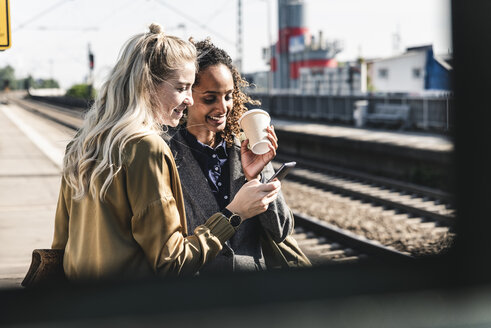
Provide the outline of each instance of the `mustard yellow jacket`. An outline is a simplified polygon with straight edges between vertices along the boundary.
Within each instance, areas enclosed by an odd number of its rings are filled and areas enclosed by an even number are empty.
[[[73,200],[72,190],[63,178],[56,212],[54,237],[52,249],[65,249],[63,264],[65,272],[69,280],[97,280],[109,278],[139,278],[157,275],[192,275],[204,264],[213,259],[222,248],[222,244],[234,234],[234,229],[220,212],[215,214],[203,225],[197,227],[193,235],[187,236],[186,222],[181,185],[174,160],[169,148],[159,135],[151,135],[129,142],[123,149],[123,164],[121,169],[115,176],[107,191],[104,201],[99,200],[99,194],[93,195],[88,194],[80,200]],[[95,183],[98,191],[101,187],[106,176],[100,176]]]

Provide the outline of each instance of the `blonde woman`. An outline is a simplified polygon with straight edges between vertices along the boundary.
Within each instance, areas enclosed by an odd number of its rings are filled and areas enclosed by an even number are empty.
[[[194,234],[188,235],[180,181],[174,160],[167,145],[160,136],[166,125],[177,126],[184,110],[193,104],[191,89],[196,73],[196,49],[191,43],[163,33],[159,25],[152,24],[148,33],[134,36],[126,43],[112,72],[100,91],[98,98],[86,116],[83,126],[66,148],[60,194],[56,213],[53,249],[64,249],[63,267],[67,278],[73,281],[116,278],[121,279],[171,275],[195,274],[205,263],[210,262],[240,227],[241,222],[265,211],[270,203],[275,200],[280,188],[279,182],[262,184],[257,180],[252,180],[244,185],[226,208],[236,216],[229,218],[219,212],[214,214],[194,230]]]

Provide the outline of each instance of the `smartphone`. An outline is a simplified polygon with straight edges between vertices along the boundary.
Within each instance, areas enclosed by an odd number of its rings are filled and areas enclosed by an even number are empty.
[[[268,183],[272,181],[273,179],[278,178],[278,180],[282,180],[288,173],[291,169],[295,167],[296,163],[297,162],[286,162],[288,163],[284,163],[275,173],[267,182]]]

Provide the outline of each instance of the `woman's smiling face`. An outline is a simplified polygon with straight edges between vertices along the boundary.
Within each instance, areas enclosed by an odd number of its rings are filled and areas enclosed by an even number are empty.
[[[156,88],[157,109],[155,112],[155,118],[158,123],[172,126],[176,126],[179,122],[185,109],[193,104],[192,92],[191,87],[194,82],[195,74],[195,62],[186,62],[181,69],[177,70],[171,78],[159,84]]]
[[[229,68],[222,64],[218,64],[208,67],[199,73],[199,85],[193,86],[193,95],[194,105],[189,107],[188,114],[187,128],[195,136],[221,132],[225,129],[227,115],[233,107],[233,99],[232,95],[234,87],[234,83],[232,74]]]

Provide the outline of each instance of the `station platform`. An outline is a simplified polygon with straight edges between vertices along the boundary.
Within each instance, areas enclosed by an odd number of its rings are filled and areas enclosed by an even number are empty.
[[[357,141],[384,144],[388,145],[441,152],[449,152],[453,151],[453,142],[450,137],[433,133],[390,130],[382,130],[323,124],[272,118],[272,123],[276,129],[293,132],[310,134],[319,136],[337,138],[342,138]]]
[[[60,183],[63,153],[66,145],[71,138],[72,132],[26,111],[15,105],[0,105],[0,288],[11,288],[20,287],[21,282],[28,270],[31,260],[32,249],[41,248],[50,248],[53,234],[54,218]]]
[[[338,170],[348,170],[422,186],[441,191],[449,192],[453,187],[453,180],[448,178],[453,174],[454,143],[449,136],[433,133],[410,131],[386,130],[338,125],[277,119],[272,118],[272,122],[279,140],[278,157],[307,166],[311,165]]]

